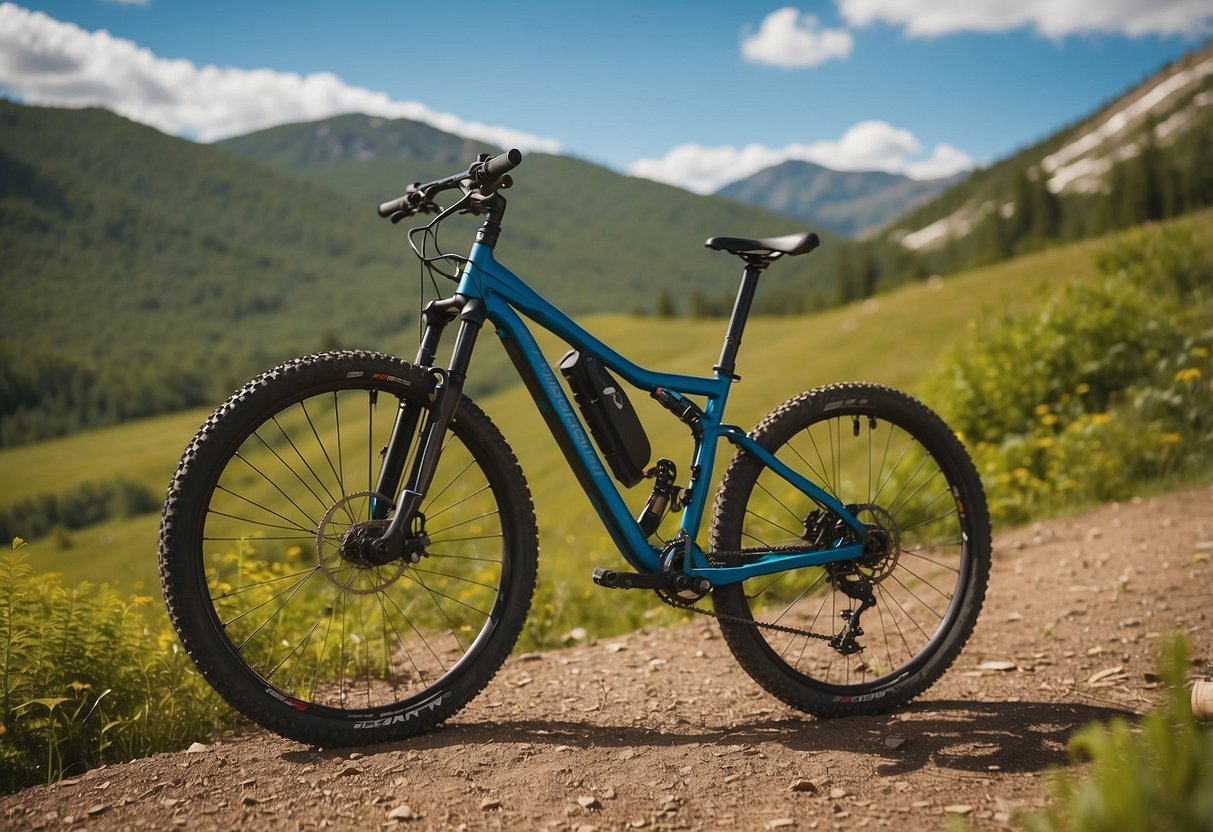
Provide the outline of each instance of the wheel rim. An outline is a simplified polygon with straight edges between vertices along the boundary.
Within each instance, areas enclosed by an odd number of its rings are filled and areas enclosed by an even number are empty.
[[[509,571],[507,536],[499,499],[502,489],[477,462],[457,419],[453,422],[423,511],[429,541],[416,563],[396,560],[380,566],[358,560],[350,537],[372,534],[371,503],[388,498],[374,493],[380,449],[385,446],[402,399],[385,385],[347,383],[315,389],[277,406],[251,432],[235,440],[225,468],[217,474],[202,523],[199,554],[212,622],[230,652],[279,698],[297,709],[352,718],[430,700],[473,662],[503,614]]]
[[[908,429],[883,418],[845,411],[816,421],[786,440],[775,453],[782,461],[815,481],[839,501],[852,507],[858,518],[883,537],[883,548],[858,561],[795,571],[746,581],[742,590],[749,615],[756,621],[832,635],[842,630],[847,610],[856,610],[861,603],[843,592],[842,581],[862,576],[871,583],[877,604],[861,616],[863,651],[847,657],[820,639],[754,627],[759,646],[800,683],[844,698],[880,690],[919,670],[942,645],[958,617],[970,569],[966,509],[936,456]],[[728,532],[722,545],[743,548],[797,545],[814,536],[812,512],[831,517],[764,467],[749,491],[743,521]]]

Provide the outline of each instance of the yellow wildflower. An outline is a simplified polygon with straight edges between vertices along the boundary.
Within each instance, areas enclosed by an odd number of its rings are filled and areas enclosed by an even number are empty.
[[[1177,384],[1189,384],[1198,381],[1202,376],[1201,371],[1197,368],[1193,367],[1182,369],[1176,373],[1173,380]]]

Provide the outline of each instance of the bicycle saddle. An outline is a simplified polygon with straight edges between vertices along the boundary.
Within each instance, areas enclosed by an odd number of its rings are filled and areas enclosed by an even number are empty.
[[[725,251],[732,254],[768,253],[793,256],[810,252],[820,245],[820,239],[815,232],[805,232],[799,234],[755,239],[723,236],[712,237],[705,242],[705,246],[712,249]]]

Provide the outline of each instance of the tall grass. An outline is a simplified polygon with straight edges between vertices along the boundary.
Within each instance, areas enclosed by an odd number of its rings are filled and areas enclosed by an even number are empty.
[[[11,791],[27,785],[52,782],[110,761],[124,761],[175,748],[204,738],[233,723],[233,715],[204,682],[172,636],[163,611],[148,597],[134,596],[124,600],[112,590],[84,583],[69,588],[54,574],[35,574],[19,539],[0,558],[0,791]]]

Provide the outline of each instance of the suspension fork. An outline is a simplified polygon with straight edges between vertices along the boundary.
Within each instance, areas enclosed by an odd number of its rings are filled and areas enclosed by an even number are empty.
[[[379,495],[396,495],[423,406],[415,401],[401,400],[389,441],[384,450],[380,471],[374,491]],[[423,312],[425,327],[415,362],[416,367],[427,369],[432,367],[445,327],[457,318],[466,301],[463,296],[457,294],[452,297],[433,301],[425,306]],[[381,520],[385,518],[393,506],[389,501],[372,498],[372,519]]]
[[[419,432],[417,448],[410,473],[397,498],[395,515],[382,536],[372,544],[370,555],[373,560],[385,563],[405,555],[406,539],[422,501],[432,482],[449,425],[458,406],[475,343],[487,314],[480,298],[468,299],[458,295],[448,299],[426,306],[427,327],[418,354],[418,363],[438,378],[425,421]],[[400,408],[381,472],[377,494],[393,493],[407,457],[412,433],[420,419],[421,405],[411,403]],[[449,367],[445,370],[431,367],[443,327],[457,316],[461,321]],[[384,506],[380,517],[385,516],[388,507]]]

